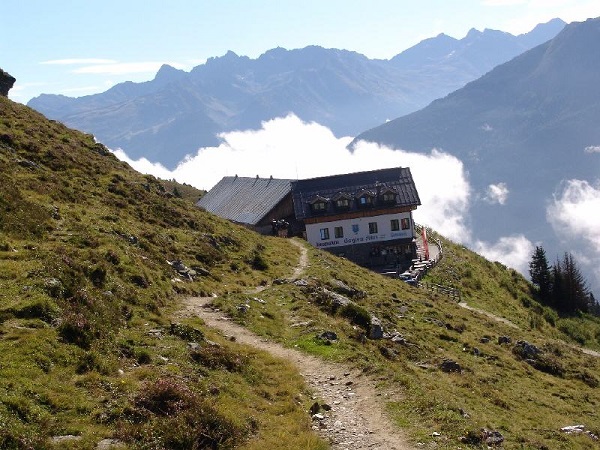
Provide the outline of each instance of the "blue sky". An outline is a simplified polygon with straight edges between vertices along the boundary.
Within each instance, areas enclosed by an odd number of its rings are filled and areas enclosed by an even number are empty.
[[[13,100],[25,103],[42,92],[78,96],[104,91],[119,82],[151,80],[163,62],[188,71],[213,56],[221,56],[229,50],[254,58],[272,48],[279,46],[290,49],[313,45],[357,51],[371,58],[389,58],[424,39],[443,32],[456,38],[463,38],[470,28],[490,28],[518,34],[529,31],[537,24],[558,17],[569,22],[600,16],[600,3],[596,0],[434,0],[413,1],[391,0],[111,0],[17,0],[3,3],[0,33],[0,66],[18,79],[10,95]]]

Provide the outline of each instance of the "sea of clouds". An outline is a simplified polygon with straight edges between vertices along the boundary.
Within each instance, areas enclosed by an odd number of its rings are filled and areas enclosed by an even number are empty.
[[[300,179],[401,166],[410,168],[417,186],[422,205],[414,213],[415,220],[438,231],[446,237],[463,244],[493,261],[498,261],[527,275],[529,262],[536,244],[522,234],[500,237],[495,243],[478,240],[469,226],[469,209],[478,198],[501,207],[510,199],[510,188],[503,183],[490,184],[486,192],[478,193],[473,191],[462,162],[452,155],[433,149],[428,154],[414,153],[360,141],[352,151],[346,149],[352,137],[338,138],[326,127],[316,123],[307,123],[292,114],[286,117],[265,121],[260,129],[222,133],[219,137],[223,143],[216,147],[200,148],[195,155],[189,155],[173,171],[145,159],[133,161],[120,149],[114,152],[118,158],[127,162],[138,171],[166,179],[173,179],[207,191],[225,176],[253,176],[295,179]],[[590,243],[575,257],[600,279],[600,213],[592,213],[600,211],[600,181],[596,185],[580,180],[568,180],[558,189],[547,208],[547,219],[564,236],[573,236]]]

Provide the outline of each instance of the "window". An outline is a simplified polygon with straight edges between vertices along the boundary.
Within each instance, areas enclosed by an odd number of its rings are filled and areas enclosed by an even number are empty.
[[[312,204],[312,210],[315,212],[320,212],[325,211],[326,207],[326,203],[322,201],[318,201]]]
[[[336,208],[342,209],[346,209],[350,207],[349,199],[345,198],[340,198],[336,200],[335,204]]]
[[[369,225],[369,232],[370,234],[374,234],[378,233],[378,229],[377,222],[371,222],[367,225]]]
[[[391,231],[399,231],[400,229],[400,224],[398,219],[392,219],[391,222]]]
[[[405,230],[410,229],[410,219],[408,218],[403,218],[401,221],[402,230]]]
[[[368,195],[364,195],[358,198],[360,206],[368,206],[372,204],[372,197]]]
[[[329,238],[329,229],[327,228],[324,228],[320,229],[320,234],[321,240],[328,240]]]
[[[334,234],[335,238],[343,238],[343,227],[339,226],[340,227],[334,227]]]
[[[393,192],[385,192],[382,197],[383,202],[390,203],[396,202],[395,201],[395,193]]]

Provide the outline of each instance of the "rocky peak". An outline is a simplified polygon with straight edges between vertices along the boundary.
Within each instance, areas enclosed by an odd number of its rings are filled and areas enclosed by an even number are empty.
[[[3,96],[7,97],[9,91],[13,86],[16,80],[16,79],[6,72],[0,68],[0,95]]]

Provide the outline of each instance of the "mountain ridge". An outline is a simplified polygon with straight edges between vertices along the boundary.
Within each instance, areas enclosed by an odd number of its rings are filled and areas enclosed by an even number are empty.
[[[338,136],[353,136],[361,131],[419,108],[486,72],[495,65],[522,52],[527,35],[515,36],[486,30],[473,39],[473,33],[460,40],[439,35],[423,45],[437,45],[437,40],[457,45],[450,65],[442,52],[415,62],[414,53],[419,44],[389,60],[372,60],[356,52],[312,46],[294,50],[270,49],[254,60],[230,51],[223,56],[211,58],[188,73],[161,67],[154,79],[143,83],[120,83],[104,93],[72,99],[62,96],[41,95],[27,104],[53,119],[60,120],[73,127],[91,133],[111,148],[122,148],[133,159],[144,157],[172,168],[186,156],[201,147],[219,145],[218,134],[226,131],[258,128],[263,121],[293,113],[305,121],[315,121],[330,128]],[[543,40],[556,34],[564,22],[556,20],[538,28],[535,39]],[[413,57],[412,65],[402,62]]]
[[[428,152],[435,147],[460,158],[475,190],[482,197],[489,184],[503,182],[511,192],[506,205],[490,205],[480,202],[472,210],[473,228],[479,230],[479,238],[493,241],[501,236],[524,233],[531,242],[547,242],[550,253],[560,255],[565,246],[594,258],[584,238],[580,242],[552,226],[546,207],[560,196],[565,182],[569,180],[585,180],[594,184],[600,172],[600,162],[596,155],[584,150],[600,142],[600,132],[596,124],[600,108],[600,89],[594,75],[600,70],[600,58],[589,45],[600,38],[600,19],[591,19],[585,22],[569,24],[555,38],[522,54],[422,109],[367,131],[357,136],[351,146],[361,139],[411,151]],[[588,267],[589,278],[597,278]],[[597,279],[593,284],[596,290],[600,284]]]

